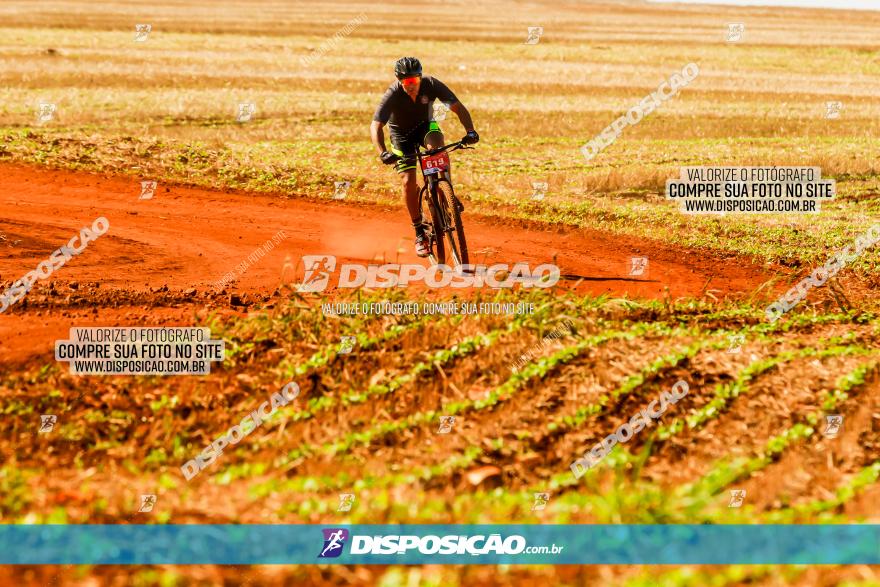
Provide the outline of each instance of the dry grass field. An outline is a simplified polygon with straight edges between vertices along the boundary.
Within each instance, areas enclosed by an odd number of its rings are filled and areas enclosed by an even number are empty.
[[[105,214],[115,229],[0,317],[0,523],[816,523],[873,522],[880,518],[880,328],[877,249],[866,253],[775,324],[766,320],[763,307],[880,220],[880,12],[656,5],[639,2],[220,2],[7,2],[0,3],[0,284],[6,286],[35,266],[86,220]],[[415,55],[469,107],[482,140],[475,150],[453,154],[456,188],[467,207],[465,222],[474,243],[503,262],[557,258],[586,281],[545,291],[467,293],[479,301],[530,302],[537,311],[520,316],[325,316],[322,302],[435,300],[443,294],[409,289],[299,294],[284,273],[289,260],[320,252],[370,261],[375,247],[388,253],[409,229],[394,173],[379,163],[368,138],[372,113],[402,55]],[[249,567],[2,567],[0,583],[30,585],[367,585],[872,586],[880,585],[877,567],[369,566],[316,565]],[[201,325],[226,342],[226,360],[206,376],[76,376],[53,358],[54,341],[71,326]],[[837,183],[837,198],[816,214],[686,216],[664,197],[665,182],[685,166],[817,166]],[[303,389],[299,400],[191,482],[181,476],[179,466],[290,379]],[[659,424],[616,451],[578,481],[568,463],[680,378],[693,390]],[[698,62],[699,77],[588,163],[578,149],[672,74]],[[207,287],[280,228],[293,236],[221,293]],[[651,286],[615,281],[613,265],[638,252],[657,268]],[[846,431],[834,440],[822,435],[824,417],[843,413]],[[162,188],[153,203],[137,202],[138,181],[155,180]],[[60,417],[53,435],[36,435],[33,424],[50,412]],[[456,433],[439,440],[435,432],[441,414],[457,417]],[[355,492],[358,505],[349,513],[336,512],[339,492]],[[159,496],[152,514],[135,514],[141,493]],[[465,132],[452,114],[440,124],[451,141]],[[726,43],[727,24],[746,24],[743,41]],[[726,507],[734,487],[750,496],[742,508]],[[546,511],[530,511],[537,491],[551,493]],[[241,102],[256,105],[252,121],[235,120]],[[338,181],[352,182],[344,203],[331,199]],[[355,354],[338,352],[342,336],[357,337]],[[134,42],[136,23],[153,25],[146,42]],[[539,44],[525,44],[529,26],[544,27]],[[545,200],[533,201],[533,182],[548,182]],[[53,119],[39,122],[40,103],[55,104]],[[546,344],[546,335],[568,322],[572,330]],[[840,118],[826,118],[828,101],[841,101]],[[356,18],[360,24],[336,42],[333,35]],[[730,353],[731,338],[742,335],[742,349]],[[537,347],[518,371],[510,367]]]

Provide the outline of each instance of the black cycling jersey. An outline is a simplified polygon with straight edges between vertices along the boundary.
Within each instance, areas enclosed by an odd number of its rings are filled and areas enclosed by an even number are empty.
[[[407,94],[398,80],[392,83],[384,94],[376,111],[373,120],[388,124],[392,143],[400,144],[422,139],[414,136],[420,132],[432,118],[432,112],[434,100],[439,99],[450,106],[458,101],[454,93],[443,83],[432,77],[423,77],[418,94],[415,101]]]

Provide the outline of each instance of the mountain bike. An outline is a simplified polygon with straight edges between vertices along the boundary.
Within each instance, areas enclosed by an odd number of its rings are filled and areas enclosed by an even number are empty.
[[[461,215],[464,210],[464,206],[455,194],[451,179],[449,153],[461,149],[472,149],[459,141],[435,149],[425,150],[417,149],[416,156],[423,176],[424,184],[419,191],[419,207],[422,212],[423,226],[430,250],[429,259],[433,265],[446,265],[456,269],[469,263],[469,257]]]

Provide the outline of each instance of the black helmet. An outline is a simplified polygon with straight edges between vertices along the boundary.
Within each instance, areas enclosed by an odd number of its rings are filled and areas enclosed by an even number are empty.
[[[404,57],[395,62],[395,74],[397,79],[401,79],[418,75],[418,76],[422,76],[422,66],[418,59],[413,57]]]

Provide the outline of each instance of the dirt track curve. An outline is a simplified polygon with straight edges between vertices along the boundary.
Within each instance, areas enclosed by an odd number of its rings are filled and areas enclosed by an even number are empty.
[[[377,261],[423,263],[412,251],[411,227],[402,206],[396,208],[162,185],[151,200],[140,200],[140,179],[131,177],[104,177],[94,174],[1,164],[0,173],[0,251],[0,283],[8,284],[24,276],[85,226],[104,215],[111,229],[53,274],[49,281],[80,284],[73,297],[81,302],[63,311],[40,311],[40,285],[26,296],[32,306],[18,304],[0,316],[0,360],[17,360],[51,351],[53,338],[74,326],[132,324],[144,318],[179,323],[205,304],[196,299],[176,298],[170,304],[157,303],[157,287],[204,292],[282,229],[288,237],[250,268],[230,289],[258,299],[272,293],[281,282],[285,258],[297,265],[296,278],[302,278],[302,254],[335,254],[338,263]],[[673,297],[699,295],[707,288],[719,296],[752,291],[769,277],[760,267],[744,263],[742,259],[712,259],[696,253],[582,229],[515,226],[464,212],[473,263],[558,263],[563,274],[582,277],[576,288],[585,292],[657,298],[667,294]],[[628,275],[631,257],[648,257],[648,274],[636,277]],[[122,297],[109,295],[109,291],[123,291]]]

